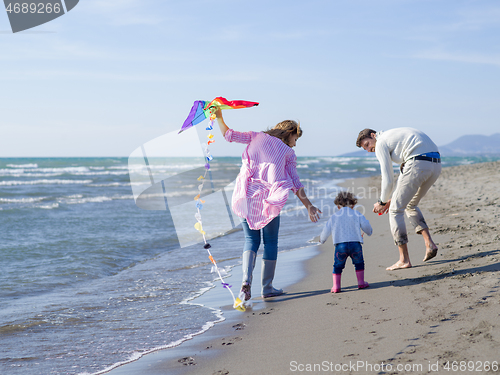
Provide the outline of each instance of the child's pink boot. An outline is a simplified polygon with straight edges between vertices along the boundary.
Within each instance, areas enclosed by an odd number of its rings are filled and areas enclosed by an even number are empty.
[[[333,274],[333,286],[331,290],[332,293],[339,293],[341,290],[341,274]]]
[[[364,281],[364,270],[358,270],[360,271],[356,271],[356,274],[358,282],[358,289],[362,289],[370,287],[368,283]]]

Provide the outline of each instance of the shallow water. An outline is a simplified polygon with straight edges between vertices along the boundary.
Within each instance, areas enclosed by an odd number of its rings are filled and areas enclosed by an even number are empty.
[[[220,310],[186,302],[212,288],[220,288],[230,300],[230,294],[216,282],[207,253],[200,244],[181,248],[169,212],[138,209],[134,201],[126,158],[21,158],[0,160],[0,297],[2,302],[0,312],[0,370],[2,374],[65,374],[96,373],[155,349],[172,346],[208,328],[213,322],[221,319]],[[378,162],[371,158],[312,157],[298,159],[298,172],[313,202],[321,207],[332,208],[338,182],[348,178],[378,175]],[[322,224],[308,223],[305,212],[296,198],[291,197],[282,213],[280,236],[280,250],[288,250],[311,245],[307,242],[320,233]],[[230,272],[232,267],[239,264],[243,239],[241,230],[231,234],[210,240],[212,253],[221,268]],[[222,158],[227,167],[214,171],[213,179],[225,183],[233,178],[239,167],[240,158]],[[153,173],[171,175],[192,168],[191,159],[173,161],[168,168],[153,169]],[[178,196],[191,198],[196,189],[196,181],[181,179]],[[446,160],[443,166],[483,161],[479,159],[456,159]]]

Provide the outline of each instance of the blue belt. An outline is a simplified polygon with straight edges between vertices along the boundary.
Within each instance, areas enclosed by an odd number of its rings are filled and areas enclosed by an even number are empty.
[[[428,161],[436,163],[441,163],[441,161],[440,154],[437,152],[433,152],[425,154],[424,154],[413,157],[412,159],[417,160],[421,160]]]

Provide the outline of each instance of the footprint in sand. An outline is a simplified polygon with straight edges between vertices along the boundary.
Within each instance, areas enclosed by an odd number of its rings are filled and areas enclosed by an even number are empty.
[[[190,357],[186,357],[179,359],[178,362],[182,363],[182,364],[187,366],[190,365],[196,365],[194,358]]]
[[[358,354],[353,353],[349,354],[343,356],[345,357],[356,357],[360,355]]]
[[[259,313],[259,315],[267,315],[271,313],[273,309],[268,309],[270,310]]]
[[[494,326],[490,323],[486,321],[481,321],[477,327],[470,330],[462,334],[462,336],[464,336],[471,342],[475,342],[480,339],[478,336],[483,335],[483,338],[490,339],[491,339],[491,334],[489,333],[493,327]]]
[[[271,313],[271,312],[275,309],[271,308],[270,309],[259,313],[258,315],[267,315]],[[256,315],[258,313],[253,312],[255,313],[252,313],[252,315]]]
[[[222,345],[227,345],[225,346],[232,345],[237,342],[242,340],[242,338],[240,337],[233,337],[235,338],[227,339],[229,340],[223,339]]]
[[[236,330],[244,330],[244,329],[246,325],[243,323],[238,323],[238,324],[231,326]]]

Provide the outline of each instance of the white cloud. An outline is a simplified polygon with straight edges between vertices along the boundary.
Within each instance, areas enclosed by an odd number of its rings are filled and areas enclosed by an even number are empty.
[[[482,7],[477,1],[475,6],[463,7],[453,12],[449,12],[444,14],[447,20],[440,19],[439,22],[416,25],[415,30],[420,33],[429,34],[433,34],[436,36],[448,36],[455,33],[484,31],[490,29],[500,27],[500,7],[496,6],[492,7]]]
[[[500,7],[489,7],[491,8],[475,9],[464,9],[459,11],[458,14],[461,19],[459,22],[455,24],[455,29],[474,30],[479,30],[488,28],[493,27],[500,27]]]
[[[83,43],[72,40],[70,41],[60,37],[48,37],[44,34],[32,34],[24,37],[27,39],[7,40],[1,40],[0,45],[1,50],[9,52],[0,55],[0,61],[18,61],[49,60],[55,60],[62,61],[70,59],[102,59],[110,56],[110,53],[98,47],[92,46],[88,43]]]
[[[111,81],[134,82],[178,82],[182,83],[189,82],[247,82],[256,81],[262,79],[256,74],[234,72],[228,72],[220,74],[215,73],[191,74],[177,74],[133,73],[130,72],[118,73],[102,71],[47,69],[28,70],[20,69],[21,70],[12,69],[4,73],[0,73],[0,79],[4,81],[20,81],[65,79],[80,80]]]
[[[143,0],[86,0],[82,10],[106,18],[110,24],[118,26],[133,25],[154,25],[162,22],[162,17],[158,14],[159,5],[159,1]],[[161,6],[165,6],[165,2],[161,2]]]
[[[421,59],[433,60],[442,61],[451,61],[464,63],[483,64],[491,65],[500,66],[500,55],[492,55],[473,53],[464,54],[448,52],[436,50],[432,50],[428,51],[424,51],[413,55],[414,58]]]
[[[331,32],[323,30],[294,30],[290,31],[286,31],[274,32],[270,34],[270,38],[277,40],[306,40],[308,39],[327,36],[331,34]]]
[[[145,3],[141,0],[86,0],[85,2],[87,7],[94,8],[100,11],[117,11],[133,7],[138,7],[141,3]]]
[[[4,51],[0,56],[0,62],[25,61],[65,61],[69,60],[84,61],[99,61],[142,62],[140,61],[155,62],[191,62],[199,60],[199,52],[192,50],[153,50],[152,48],[141,50],[124,45],[116,45],[113,49],[103,45],[92,41],[77,40],[69,36],[60,34],[47,36],[47,34],[39,33],[33,33],[14,40],[5,38],[0,40],[0,50]]]

